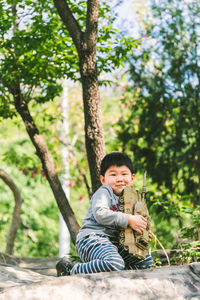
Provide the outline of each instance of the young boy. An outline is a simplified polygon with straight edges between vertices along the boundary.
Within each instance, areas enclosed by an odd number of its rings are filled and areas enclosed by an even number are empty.
[[[92,196],[88,213],[77,236],[76,245],[77,251],[82,261],[82,263],[73,264],[64,257],[56,264],[57,276],[63,276],[82,273],[93,273],[111,271],[115,271],[127,269],[141,269],[151,267],[153,261],[151,256],[148,253],[145,260],[140,261],[136,264],[132,257],[119,243],[119,227],[127,228],[129,226],[140,234],[146,229],[147,223],[146,219],[140,215],[133,215],[120,212],[118,208],[119,197],[125,186],[131,186],[135,177],[131,160],[126,154],[120,152],[114,151],[104,157],[101,163],[100,174],[100,178],[102,185]]]

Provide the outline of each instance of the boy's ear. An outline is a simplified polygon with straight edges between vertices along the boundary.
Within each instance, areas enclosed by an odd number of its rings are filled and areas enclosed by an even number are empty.
[[[100,175],[100,180],[103,185],[104,183],[104,176],[102,175]]]
[[[135,174],[132,174],[132,184],[134,182],[135,178]]]

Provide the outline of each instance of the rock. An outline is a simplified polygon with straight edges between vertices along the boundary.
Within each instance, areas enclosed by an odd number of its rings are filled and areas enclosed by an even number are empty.
[[[39,257],[31,257],[33,258],[27,257],[18,257],[0,253],[0,265],[12,265],[35,271],[41,274],[45,275],[49,275],[56,276],[56,272],[55,267],[57,260],[58,262],[58,257],[43,258]]]
[[[0,300],[14,300],[18,299],[29,300],[56,300],[68,299],[77,300],[99,300],[99,298],[113,300],[159,300],[165,300],[200,299],[200,263],[192,263],[188,265],[159,267],[146,270],[137,270],[91,274],[83,274],[64,277],[55,277],[55,268],[53,273],[50,272],[48,276],[41,273],[42,265],[39,266],[39,261],[35,260],[28,269],[24,267],[2,263],[0,265]],[[56,263],[56,259],[50,259],[52,265],[44,267],[51,270]]]
[[[8,288],[13,287],[20,285],[26,285],[34,282],[41,281],[42,281],[49,277],[32,271],[28,269],[24,269],[19,267],[6,264],[0,264],[0,292],[4,291]]]

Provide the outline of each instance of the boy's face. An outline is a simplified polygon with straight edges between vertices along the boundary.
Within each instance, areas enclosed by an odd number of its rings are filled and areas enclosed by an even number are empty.
[[[116,195],[120,195],[121,193],[125,187],[125,186],[129,186],[132,185],[133,182],[135,177],[135,174],[132,174],[130,170],[127,166],[123,165],[124,166],[110,166],[106,171],[104,175],[105,176],[100,175],[100,179],[102,184],[108,185],[111,187],[113,191]]]

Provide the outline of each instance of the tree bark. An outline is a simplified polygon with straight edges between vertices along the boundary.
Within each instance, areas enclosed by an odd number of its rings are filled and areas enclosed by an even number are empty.
[[[6,248],[6,253],[10,255],[12,255],[13,254],[14,244],[18,228],[19,228],[21,220],[20,219],[21,206],[23,201],[19,190],[13,181],[10,177],[4,170],[0,169],[0,177],[9,187],[12,191],[13,192],[15,201],[15,205],[13,213],[12,220],[9,231],[7,239]]]
[[[27,103],[23,100],[20,91],[19,86],[13,93],[15,103],[15,107],[17,111],[20,115],[25,125],[28,134],[36,150],[36,153],[40,159],[42,163],[43,169],[53,192],[55,198],[58,206],[63,217],[67,225],[71,235],[72,241],[75,244],[77,234],[79,230],[79,226],[77,222],[73,211],[70,205],[60,182],[55,170],[53,159],[50,152],[47,147],[44,141],[42,136],[40,135],[35,123],[30,114]]]
[[[100,101],[98,85],[97,74],[96,69],[90,65],[94,64],[94,62],[91,55],[84,51],[82,51],[80,61],[80,69],[82,81],[83,98],[84,106],[85,128],[85,140],[88,160],[90,171],[91,180],[92,186],[92,192],[95,192],[100,185],[101,185],[99,177],[100,166],[102,158],[105,154],[104,145],[104,140],[103,133],[101,116],[100,107]]]
[[[66,0],[54,0],[54,3],[62,20],[66,27],[76,47],[79,58],[79,63],[82,85],[84,108],[85,132],[85,138],[86,148],[89,166],[92,185],[92,193],[101,185],[99,177],[100,165],[101,161],[105,154],[104,138],[100,106],[100,101],[98,81],[96,58],[96,48],[98,33],[98,24],[99,0],[88,0],[87,4],[86,29],[83,33],[78,23],[72,14]]]

